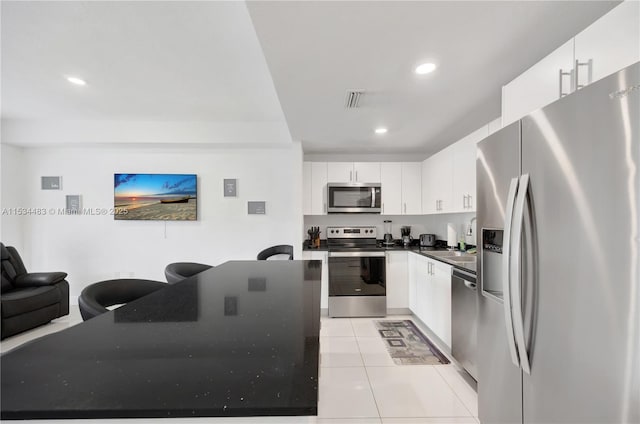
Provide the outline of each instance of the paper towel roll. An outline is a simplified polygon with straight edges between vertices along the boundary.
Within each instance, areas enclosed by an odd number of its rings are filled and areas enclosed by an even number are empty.
[[[449,247],[453,247],[457,246],[457,233],[455,229],[455,225],[451,223],[447,223],[447,243]]]

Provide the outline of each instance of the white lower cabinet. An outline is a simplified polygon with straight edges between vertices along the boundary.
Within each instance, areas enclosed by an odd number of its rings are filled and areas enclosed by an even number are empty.
[[[449,347],[451,346],[451,266],[441,262],[410,252],[408,260],[409,288],[409,308],[435,334]]]
[[[303,251],[302,258],[304,260],[322,260],[321,288],[321,309],[328,309],[328,252],[324,251]]]
[[[426,324],[427,298],[427,282],[428,258],[418,254],[413,253],[409,253],[408,262],[409,288],[409,308],[413,314],[417,316],[422,321]]]
[[[415,254],[409,253],[407,259],[408,265],[407,270],[408,274],[409,294],[409,307],[410,311],[417,315],[417,298],[418,268],[417,263],[420,256]]]
[[[431,329],[447,346],[451,347],[451,266],[445,264],[433,259],[429,281],[428,302],[429,322],[425,322]]]
[[[409,291],[408,268],[408,259],[409,253],[401,251],[388,251],[385,253],[386,265],[386,293],[387,309],[405,309],[409,308]]]

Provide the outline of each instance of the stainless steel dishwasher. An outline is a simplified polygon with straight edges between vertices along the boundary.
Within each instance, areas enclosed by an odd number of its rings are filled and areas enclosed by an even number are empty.
[[[477,301],[476,276],[457,268],[453,268],[451,285],[452,295],[452,315],[451,319],[452,327],[452,355],[466,370],[473,378],[477,380],[477,369],[476,365],[477,345],[477,318],[478,308]]]

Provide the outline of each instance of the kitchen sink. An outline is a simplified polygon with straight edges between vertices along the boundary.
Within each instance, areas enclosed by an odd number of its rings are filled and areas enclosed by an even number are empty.
[[[468,255],[446,256],[444,257],[446,260],[458,263],[463,263],[461,262],[470,263],[475,263],[476,261],[476,257],[472,255]]]
[[[465,253],[467,252],[453,251],[431,251],[427,254],[435,257],[444,259],[444,260],[458,264],[476,264],[476,255]]]
[[[466,260],[470,260],[470,258],[475,258],[475,255],[472,255],[465,252],[455,251],[430,251],[425,253],[437,257],[445,257],[449,258],[454,257],[464,257],[468,259]]]

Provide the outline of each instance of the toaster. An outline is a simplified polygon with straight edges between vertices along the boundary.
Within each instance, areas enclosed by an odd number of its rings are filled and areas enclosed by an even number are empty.
[[[434,234],[421,234],[419,237],[419,241],[420,247],[431,247],[435,246],[436,240],[436,235]]]

